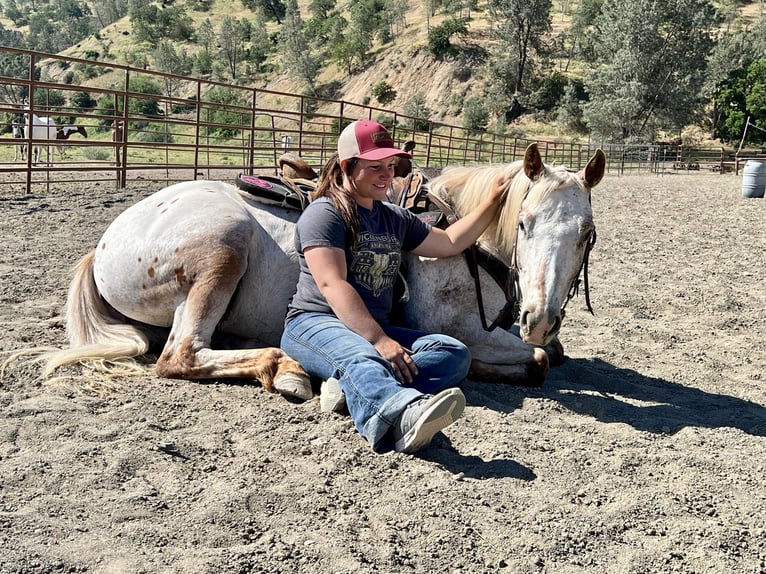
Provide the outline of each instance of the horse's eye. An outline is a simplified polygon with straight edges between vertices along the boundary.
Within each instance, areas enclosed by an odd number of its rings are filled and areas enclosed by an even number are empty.
[[[518,229],[520,234],[521,233],[525,233],[525,231],[526,231],[524,222],[521,220],[519,220]]]

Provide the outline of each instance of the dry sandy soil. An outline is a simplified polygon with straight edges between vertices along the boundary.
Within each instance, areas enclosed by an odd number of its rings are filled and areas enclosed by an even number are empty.
[[[206,384],[141,376],[105,394],[43,383],[35,365],[12,364],[0,381],[0,573],[98,572],[103,573],[408,573],[663,573],[667,572],[766,573],[766,358],[760,333],[766,330],[766,200],[741,198],[741,177],[697,174],[685,175],[607,177],[593,195],[599,238],[591,258],[591,295],[597,314],[590,317],[580,296],[569,305],[562,338],[568,358],[540,389],[466,382],[467,413],[419,455],[373,454],[345,416],[321,413],[316,400],[297,405],[244,382],[217,381]],[[70,268],[118,213],[153,190],[147,182],[119,192],[110,184],[71,186],[27,196],[0,190],[0,351],[64,343],[61,314]]]

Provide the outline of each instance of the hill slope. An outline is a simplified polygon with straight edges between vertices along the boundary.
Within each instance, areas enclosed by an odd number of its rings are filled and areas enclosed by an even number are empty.
[[[427,50],[427,27],[422,4],[412,3],[407,13],[406,25],[400,34],[387,44],[374,46],[363,69],[350,74],[332,63],[324,67],[319,76],[319,86],[333,86],[332,98],[399,111],[415,95],[421,96],[432,115],[430,119],[460,126],[461,103],[469,93],[480,89],[479,83],[472,79],[464,83],[455,78],[455,63],[437,61]],[[95,52],[99,61],[137,66],[136,56],[144,49],[134,41],[130,19],[126,17],[102,29],[97,36],[91,36],[60,54],[67,56],[90,59]],[[237,18],[252,18],[252,12],[242,6],[241,0],[215,0],[209,12],[188,12],[196,27],[208,18],[217,30],[225,16]],[[303,93],[307,87],[288,73],[289,64],[277,67],[278,72],[253,77],[251,85],[259,88],[292,93]],[[480,45],[486,43],[487,24],[481,12],[473,12],[469,24],[469,43]],[[397,96],[382,105],[372,95],[372,87],[382,81],[388,82]],[[114,75],[106,75],[82,81],[85,85],[105,87],[114,85],[122,79]],[[178,45],[178,49],[192,54],[199,48],[194,44]],[[63,74],[61,70],[51,67],[45,72],[54,78]],[[303,17],[308,18],[308,1],[299,2]],[[268,30],[271,34],[279,29],[276,23],[268,22]],[[445,19],[442,15],[429,19],[432,26]]]

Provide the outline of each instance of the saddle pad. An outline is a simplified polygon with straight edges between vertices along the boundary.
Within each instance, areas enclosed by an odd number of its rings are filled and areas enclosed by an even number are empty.
[[[426,212],[416,213],[417,217],[425,223],[430,225],[433,227],[438,227],[444,229],[449,225],[446,216],[440,211],[424,211]]]
[[[298,185],[292,185],[278,177],[262,175],[252,175],[240,174],[234,179],[237,187],[250,194],[256,199],[265,203],[299,210],[303,210],[308,201],[307,192]]]

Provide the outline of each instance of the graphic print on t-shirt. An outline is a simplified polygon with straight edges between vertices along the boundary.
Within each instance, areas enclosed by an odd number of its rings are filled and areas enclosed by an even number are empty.
[[[358,249],[354,253],[354,257],[350,267],[350,271],[356,279],[357,284],[369,290],[373,296],[378,297],[383,292],[393,287],[401,261],[400,245],[395,235],[389,234],[376,234],[364,232],[359,235]]]

